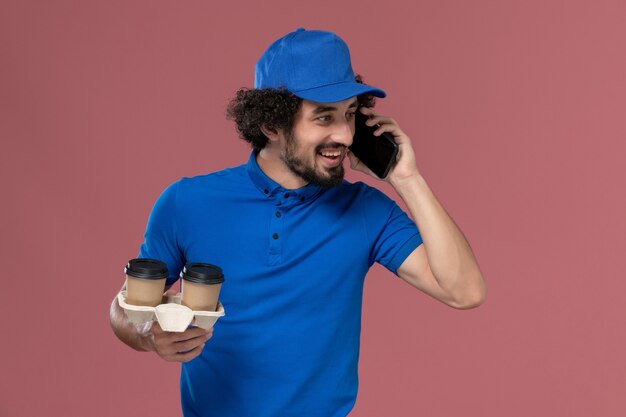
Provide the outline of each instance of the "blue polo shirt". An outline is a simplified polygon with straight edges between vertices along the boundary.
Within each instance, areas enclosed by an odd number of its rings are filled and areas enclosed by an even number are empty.
[[[328,189],[310,185],[294,190],[285,189],[264,174],[252,154],[247,164],[206,175],[182,179],[168,187],[158,199],[151,213],[139,257],[160,259],[167,264],[170,274],[168,284],[174,283],[185,262],[204,262],[220,265],[226,277],[219,296],[227,314],[216,322],[214,333],[199,357],[181,366],[181,401],[185,416],[323,417],[346,416],[356,400],[363,279],[375,261],[394,272],[422,241],[415,224],[392,200],[379,191],[363,183],[344,183]]]

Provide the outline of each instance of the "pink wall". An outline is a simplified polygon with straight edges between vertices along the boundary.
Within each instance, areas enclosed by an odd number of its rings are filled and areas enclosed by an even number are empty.
[[[178,365],[161,362],[155,355],[135,353],[116,340],[108,326],[108,304],[123,282],[122,265],[137,252],[150,208],[163,187],[180,177],[208,172],[246,161],[248,150],[223,115],[227,101],[239,86],[252,86],[254,61],[271,41],[297,27],[328,29],[338,33],[351,45],[354,67],[371,83],[387,90],[389,97],[379,102],[380,111],[393,116],[413,139],[421,172],[472,244],[490,287],[489,300],[478,310],[458,312],[426,297],[377,267],[367,276],[360,370],[361,384],[354,417],[405,416],[622,416],[626,412],[625,279],[626,203],[624,163],[626,130],[626,4],[622,1],[368,1],[263,2],[245,7],[240,2],[86,1],[4,1],[0,6],[0,122],[2,186],[0,249],[4,267],[4,295],[1,308],[0,416],[179,416]]]

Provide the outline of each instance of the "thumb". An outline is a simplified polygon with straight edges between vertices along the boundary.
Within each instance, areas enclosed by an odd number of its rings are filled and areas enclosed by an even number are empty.
[[[359,171],[366,174],[378,179],[380,179],[371,170],[356,156],[352,153],[353,152],[348,151],[348,157],[350,161],[350,168],[356,171]]]
[[[349,159],[350,164],[350,168],[356,170],[362,170],[361,168],[365,167],[364,166],[357,156],[355,156],[349,149],[347,154]]]

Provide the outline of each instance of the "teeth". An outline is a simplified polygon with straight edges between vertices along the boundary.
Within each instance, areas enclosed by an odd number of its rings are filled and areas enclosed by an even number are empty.
[[[337,151],[333,152],[329,151],[320,151],[321,155],[328,157],[337,157],[341,155],[341,152]]]

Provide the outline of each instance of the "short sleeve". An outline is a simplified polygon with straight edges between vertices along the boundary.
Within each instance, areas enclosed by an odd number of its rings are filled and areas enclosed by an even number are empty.
[[[149,218],[144,236],[144,241],[140,247],[139,258],[148,258],[161,260],[167,264],[169,277],[168,276],[167,285],[173,284],[178,278],[180,272],[184,264],[184,256],[179,246],[177,236],[177,197],[179,182],[176,182],[164,190],[155,203],[151,212]]]
[[[396,275],[399,267],[404,261],[423,241],[415,222],[391,199],[381,192],[373,188],[368,189],[366,203],[362,205],[364,209],[366,226],[371,243],[370,264],[378,262]]]
[[[384,266],[394,274],[404,261],[422,242],[421,236],[414,222],[394,203],[388,219],[374,244],[373,253],[374,260]]]

